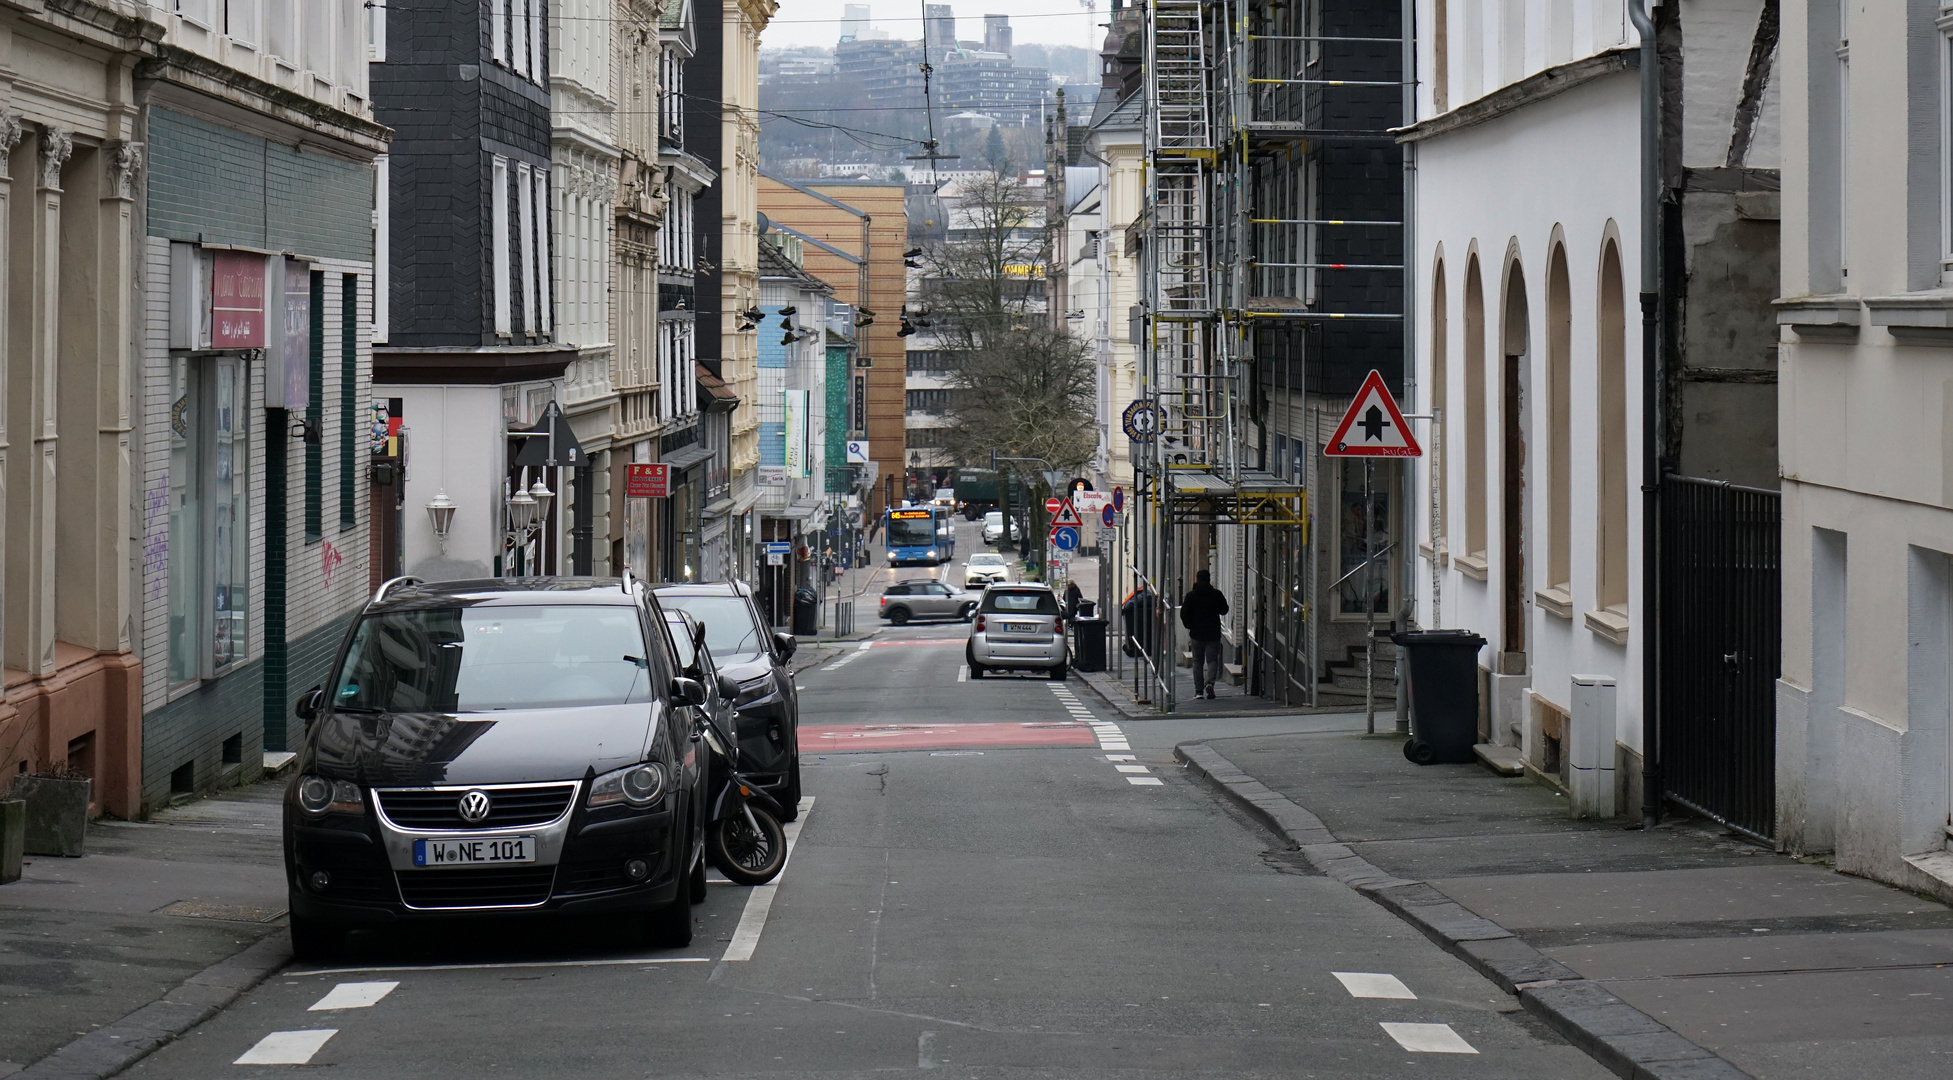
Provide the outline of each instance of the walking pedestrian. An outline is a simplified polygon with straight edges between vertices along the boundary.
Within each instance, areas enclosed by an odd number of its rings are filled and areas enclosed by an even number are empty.
[[[1189,635],[1195,695],[1212,699],[1216,697],[1214,683],[1220,672],[1222,618],[1230,612],[1228,598],[1212,585],[1209,571],[1204,569],[1197,572],[1194,586],[1188,591],[1181,604],[1181,620]]]
[[[1063,610],[1067,622],[1076,620],[1079,605],[1083,598],[1082,591],[1075,580],[1068,581],[1063,593]]]

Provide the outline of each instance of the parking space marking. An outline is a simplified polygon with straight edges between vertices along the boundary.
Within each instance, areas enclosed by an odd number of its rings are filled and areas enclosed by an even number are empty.
[[[1163,786],[1163,781],[1159,778],[1148,776],[1145,777],[1133,776],[1126,777],[1129,784],[1136,786]]]
[[[385,997],[400,984],[396,981],[376,981],[339,983],[325,996],[309,1007],[308,1011],[324,1011],[371,1007]]]
[[[1395,975],[1384,973],[1332,972],[1352,997],[1361,998],[1408,1000],[1417,1000],[1416,995]]]
[[[1380,1026],[1407,1051],[1425,1053],[1476,1054],[1479,1052],[1445,1023],[1381,1022]]]
[[[338,1029],[319,1029],[313,1030],[271,1032],[232,1063],[238,1065],[306,1065]]]
[[[721,958],[721,962],[743,962],[751,959],[761,935],[779,884],[784,877],[787,866],[783,866],[781,872],[772,882],[752,888],[744,911],[726,951]],[[793,848],[815,801],[813,796],[804,796],[799,803],[799,817],[785,826],[786,857],[789,865]]]

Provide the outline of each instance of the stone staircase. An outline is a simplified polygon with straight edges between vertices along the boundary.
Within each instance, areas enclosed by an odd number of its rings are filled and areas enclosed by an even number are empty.
[[[1365,694],[1365,648],[1361,645],[1346,646],[1344,657],[1327,662],[1325,676],[1319,680],[1317,693],[1318,705],[1362,705]],[[1377,703],[1388,704],[1393,708],[1396,697],[1396,679],[1397,647],[1381,629],[1373,641],[1375,656],[1374,687]]]

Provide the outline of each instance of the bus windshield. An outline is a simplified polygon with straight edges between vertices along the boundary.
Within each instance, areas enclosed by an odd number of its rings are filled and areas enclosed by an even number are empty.
[[[932,516],[909,518],[891,517],[888,523],[888,537],[887,542],[890,547],[930,547],[936,545],[936,528]]]

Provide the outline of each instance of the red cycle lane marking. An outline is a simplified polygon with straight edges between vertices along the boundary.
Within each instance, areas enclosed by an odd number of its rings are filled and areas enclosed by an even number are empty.
[[[798,733],[801,752],[870,752],[894,750],[999,747],[1095,746],[1096,736],[1088,725],[1069,723],[955,723],[934,725],[909,724],[801,725]]]

